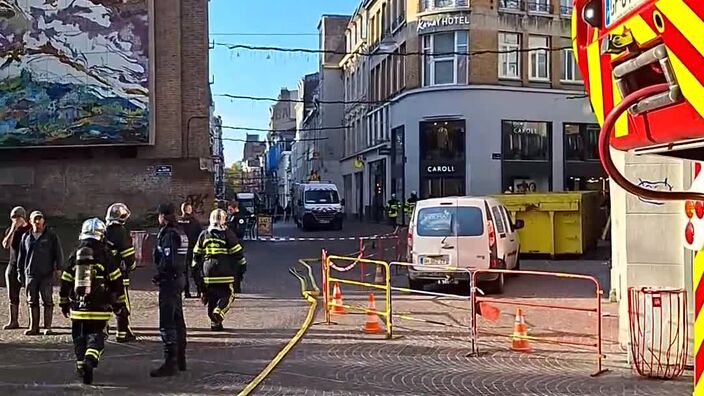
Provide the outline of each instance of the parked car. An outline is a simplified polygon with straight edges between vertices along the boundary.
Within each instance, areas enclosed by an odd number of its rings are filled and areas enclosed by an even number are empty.
[[[520,268],[519,253],[520,243],[517,231],[525,226],[521,219],[514,223],[505,207],[496,199],[489,197],[448,197],[427,199],[418,201],[409,223],[408,240],[408,258],[412,263],[425,267],[410,267],[408,276],[410,287],[414,289],[421,289],[428,283],[465,283],[469,281],[467,272],[428,269],[433,266],[478,269],[511,269],[516,270]],[[478,281],[488,283],[482,286],[483,291],[491,293],[502,293],[504,286],[504,274],[478,274]]]

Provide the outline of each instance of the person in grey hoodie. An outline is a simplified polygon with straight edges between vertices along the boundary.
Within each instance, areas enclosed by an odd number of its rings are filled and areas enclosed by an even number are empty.
[[[40,314],[39,303],[40,296],[44,310],[44,321],[45,335],[52,335],[53,305],[53,279],[56,273],[62,268],[63,260],[63,253],[58,236],[52,230],[46,226],[44,215],[39,211],[33,211],[29,217],[31,228],[21,239],[18,255],[17,269],[19,282],[25,286],[28,304],[30,311],[30,326],[24,335],[39,335],[39,318]]]

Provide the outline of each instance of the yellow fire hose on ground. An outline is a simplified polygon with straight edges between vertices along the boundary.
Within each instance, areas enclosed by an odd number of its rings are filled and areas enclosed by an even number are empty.
[[[264,369],[237,395],[240,396],[249,396],[276,367],[305,334],[312,325],[316,312],[318,304],[316,297],[319,295],[319,290],[312,275],[312,270],[305,260],[299,260],[299,263],[307,268],[311,288],[309,289],[305,278],[294,268],[290,268],[289,272],[298,279],[301,284],[301,292],[303,297],[310,305],[305,319],[302,325],[294,336]]]

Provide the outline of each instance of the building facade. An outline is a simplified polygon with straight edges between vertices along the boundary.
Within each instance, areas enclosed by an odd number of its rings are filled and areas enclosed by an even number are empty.
[[[154,213],[159,202],[191,201],[198,213],[209,212],[214,196],[209,133],[210,125],[208,73],[208,4],[207,0],[98,2],[84,13],[57,12],[56,7],[71,7],[67,4],[52,5],[42,0],[29,0],[17,3],[14,14],[31,20],[24,35],[4,33],[17,43],[5,42],[0,46],[24,45],[36,47],[15,58],[6,47],[4,63],[11,65],[12,72],[3,76],[4,84],[11,83],[19,89],[2,91],[3,102],[19,111],[5,111],[0,119],[0,212],[16,204],[43,211],[49,217],[84,218],[88,216],[103,216],[108,205],[118,201],[124,202],[132,209],[135,220]],[[64,48],[57,53],[40,53],[47,48]],[[84,52],[91,47],[104,49],[104,53]],[[96,19],[107,20],[111,24],[94,24]],[[129,45],[117,41],[129,36]],[[48,42],[38,42],[35,37],[44,37]],[[34,92],[31,100],[26,92]],[[43,62],[33,62],[40,56]]]
[[[296,134],[296,105],[299,95],[297,91],[284,88],[279,93],[278,100],[270,109],[269,131],[267,137],[266,186],[268,186],[265,192],[269,200],[268,205],[285,207],[288,202],[288,165],[293,144]]]
[[[402,200],[415,190],[421,198],[468,194],[479,195],[508,191],[541,191],[600,188],[606,184],[597,156],[596,141],[598,130],[570,49],[570,9],[566,1],[548,0],[529,3],[507,0],[495,2],[488,0],[369,0],[361,3],[346,30],[348,52],[360,52],[365,55],[349,55],[340,63],[344,70],[346,96],[351,101],[346,110],[347,132],[342,170],[345,186],[348,212],[374,218],[383,217],[383,206],[393,192]],[[363,89],[358,87],[361,69]]]
[[[312,138],[313,132],[308,130],[312,124],[317,125],[315,118],[318,98],[319,78],[319,72],[306,75],[298,82],[298,100],[295,107],[296,121],[296,138],[292,150],[290,161],[291,172],[290,182],[301,181],[306,179],[312,170],[310,166],[310,157],[314,147]]]

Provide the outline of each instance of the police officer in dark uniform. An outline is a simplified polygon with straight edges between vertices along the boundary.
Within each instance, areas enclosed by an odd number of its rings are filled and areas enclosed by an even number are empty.
[[[222,331],[224,318],[231,306],[239,287],[239,282],[246,269],[246,260],[243,254],[243,249],[236,236],[226,225],[226,213],[220,209],[211,211],[209,227],[200,234],[195,247],[193,260],[194,274],[198,274],[198,281],[205,291],[203,302],[208,306],[208,315],[211,321],[211,331]]]
[[[131,312],[131,306],[129,298],[129,274],[136,268],[135,251],[129,231],[126,229],[125,224],[131,213],[128,207],[123,203],[114,203],[107,209],[106,220],[107,227],[105,237],[113,246],[114,253],[120,260],[120,268],[124,285],[124,294],[126,298],[126,308],[120,314],[116,316],[117,327],[116,342],[123,343],[137,340],[130,327],[130,323],[129,319]]]
[[[161,227],[158,234],[154,255],[157,273],[152,281],[159,286],[159,324],[162,340],[164,344],[164,363],[158,368],[151,371],[150,376],[155,377],[173,376],[178,371],[186,371],[186,327],[183,313],[182,296],[185,285],[185,264],[176,253],[181,246],[182,240],[175,215],[175,208],[171,203],[159,205],[158,211],[159,215],[158,220]]]
[[[126,297],[118,257],[111,253],[115,246],[110,246],[110,242],[105,240],[106,226],[100,219],[94,218],[84,221],[79,238],[80,242],[76,250],[70,257],[66,268],[61,274],[60,305],[63,315],[72,320],[72,335],[76,359],[76,371],[86,385],[93,382],[93,369],[97,367],[104,350],[107,323],[115,312],[118,316],[126,307]]]

